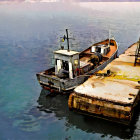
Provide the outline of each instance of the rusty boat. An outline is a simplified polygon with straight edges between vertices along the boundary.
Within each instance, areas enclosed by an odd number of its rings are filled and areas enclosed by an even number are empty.
[[[63,41],[67,40],[67,49],[62,46],[59,50],[55,51],[54,52],[55,66],[51,68],[41,72],[37,73],[36,75],[39,82],[42,87],[53,92],[60,92],[64,93],[73,91],[73,89],[84,82],[92,75],[96,72],[105,68],[111,61],[117,57],[118,47],[117,43],[114,38],[110,38],[94,44],[89,47],[83,51],[81,52],[70,50],[69,46],[69,42],[68,29],[66,29],[66,34],[62,38]]]

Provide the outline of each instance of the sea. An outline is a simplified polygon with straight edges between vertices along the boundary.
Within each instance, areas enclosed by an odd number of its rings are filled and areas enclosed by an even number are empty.
[[[94,43],[110,38],[114,37],[118,44],[119,50],[119,54],[123,53],[128,47],[139,40],[140,34],[140,2],[76,2],[74,3],[70,1],[64,2],[18,2],[0,2],[0,140],[119,140],[123,139],[140,140],[140,108],[139,106],[136,112],[134,122],[131,126],[125,126],[104,120],[86,116],[69,110],[68,105],[68,95],[56,94],[51,94],[47,91],[41,88],[36,77],[36,73],[51,68],[54,64],[53,51],[59,49],[63,44],[67,49],[66,42],[62,44],[61,39],[65,33],[65,29],[68,29],[70,38],[70,50],[82,51]]]

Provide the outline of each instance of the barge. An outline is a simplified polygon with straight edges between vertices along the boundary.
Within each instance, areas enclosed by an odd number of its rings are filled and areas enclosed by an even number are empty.
[[[133,119],[133,116],[135,108],[138,105],[140,98],[140,56],[140,42],[136,43],[131,46],[122,54],[118,58],[114,60],[103,70],[98,72],[87,80],[87,81],[76,88],[72,94],[70,94],[68,104],[70,109],[82,113],[96,117],[97,117],[108,120],[127,125],[130,125]]]
[[[39,82],[42,87],[53,92],[61,92],[65,93],[66,92],[70,92],[79,85],[83,83],[85,81],[92,75],[96,72],[106,67],[111,61],[117,57],[118,47],[117,43],[116,43],[115,39],[107,39],[98,43],[96,43],[92,45],[85,50],[81,52],[74,51],[69,49],[69,42],[68,31],[66,28],[66,35],[61,39],[64,40],[62,41],[67,40],[67,49],[62,46],[59,50],[55,51],[54,50],[55,65],[54,67],[38,73],[36,75]]]

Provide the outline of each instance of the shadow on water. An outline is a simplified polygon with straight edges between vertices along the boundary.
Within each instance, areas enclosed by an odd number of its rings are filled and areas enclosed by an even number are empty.
[[[54,113],[57,118],[60,119],[65,117],[66,119],[66,123],[64,124],[68,127],[74,126],[88,133],[99,133],[103,135],[100,137],[104,137],[109,134],[113,137],[114,136],[116,136],[124,139],[128,139],[132,137],[135,129],[136,129],[135,125],[138,119],[140,112],[140,107],[138,106],[135,112],[134,116],[135,116],[131,126],[126,126],[119,124],[96,118],[87,116],[81,115],[75,112],[69,111],[68,104],[68,95],[54,94],[49,94],[49,92],[43,89],[42,90],[38,99],[38,109],[41,111],[48,113]]]

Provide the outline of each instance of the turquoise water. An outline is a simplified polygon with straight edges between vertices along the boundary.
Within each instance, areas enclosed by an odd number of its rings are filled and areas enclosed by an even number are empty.
[[[54,140],[77,140],[82,139],[95,140],[102,139],[106,140],[111,139],[115,140],[118,139],[136,139],[140,138],[140,129],[139,111],[137,112],[134,125],[129,128],[121,125],[98,119],[84,116],[68,110],[67,102],[68,96],[60,95],[49,95],[48,91],[42,90],[37,81],[36,77],[36,73],[52,66],[53,50],[58,49],[60,45],[59,41],[61,36],[65,33],[67,27],[70,31],[70,36],[76,39],[71,41],[71,49],[78,50],[82,50],[94,43],[102,40],[108,38],[108,32],[110,28],[111,36],[115,36],[115,37],[119,45],[119,53],[122,53],[128,46],[137,41],[140,35],[140,13],[139,9],[140,3],[78,3],[74,4],[70,3],[69,4],[63,3],[50,3],[52,4],[44,3],[13,3],[9,4],[0,4],[0,140],[47,140],[45,139]]]

